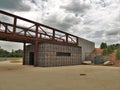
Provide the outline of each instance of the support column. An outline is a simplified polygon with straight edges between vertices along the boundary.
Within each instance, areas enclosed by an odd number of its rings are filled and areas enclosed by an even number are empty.
[[[37,66],[38,64],[38,25],[36,25],[36,37],[34,50],[34,66]]]
[[[15,36],[16,33],[16,29],[17,19],[18,18],[14,17],[13,29],[13,33]]]
[[[5,25],[5,33],[7,33],[7,25]]]
[[[78,37],[76,37],[76,43],[78,47]]]
[[[23,49],[24,53],[23,51],[23,65],[25,65],[25,59],[26,47],[26,43],[24,41]]]
[[[55,40],[55,30],[53,30],[53,35],[52,40]]]
[[[66,43],[68,43],[68,34],[66,34]]]

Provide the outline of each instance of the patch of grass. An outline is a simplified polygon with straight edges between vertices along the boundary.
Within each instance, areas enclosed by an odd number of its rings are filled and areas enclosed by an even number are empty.
[[[7,59],[8,58],[4,58],[0,57],[0,61],[6,61]]]
[[[16,63],[19,62],[17,63],[22,62],[22,58],[14,57],[0,57],[0,61],[7,61],[8,60],[13,63]]]
[[[21,58],[9,58],[10,62],[13,63],[21,63],[23,59]]]

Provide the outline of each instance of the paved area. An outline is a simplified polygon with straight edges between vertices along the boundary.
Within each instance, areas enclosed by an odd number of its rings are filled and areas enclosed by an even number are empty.
[[[14,63],[10,63],[7,61],[3,61],[1,62],[0,63],[0,90],[120,90],[120,67],[115,67],[101,66],[83,65],[72,66],[54,67],[47,68],[28,66],[24,66],[20,64]]]

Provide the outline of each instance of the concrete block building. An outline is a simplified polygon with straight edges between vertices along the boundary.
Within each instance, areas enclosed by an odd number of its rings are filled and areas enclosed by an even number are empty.
[[[91,41],[84,39],[79,37],[78,40],[78,46],[82,47],[81,48],[82,54],[82,60],[83,62],[86,58],[87,57],[89,56],[91,52],[95,49],[95,43]]]
[[[87,55],[88,55],[94,50],[95,46],[95,44],[93,42],[86,40],[82,38],[79,38],[78,41],[78,46],[73,46],[69,45],[59,44],[48,42],[39,43],[38,46],[38,55],[37,66],[47,67],[60,66],[75,65],[80,65]],[[34,65],[34,44],[32,44],[27,46],[26,47],[25,60],[25,64],[28,65]]]
[[[37,66],[49,67],[54,66],[59,66],[74,65],[80,65],[81,63],[82,56],[81,47],[77,46],[71,46],[59,44],[44,42],[46,43],[39,43],[38,58],[37,62]],[[27,49],[26,51],[25,64],[30,65],[34,65],[34,45],[29,45],[25,48]]]

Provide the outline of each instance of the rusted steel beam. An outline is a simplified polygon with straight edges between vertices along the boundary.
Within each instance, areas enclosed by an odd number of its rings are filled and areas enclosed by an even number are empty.
[[[7,33],[7,25],[5,25],[5,33]]]
[[[19,35],[13,35],[13,33],[8,33],[0,32],[0,40],[5,40],[9,41],[10,39],[10,41],[21,42],[35,42],[35,38],[27,36]]]
[[[79,43],[78,38],[77,36],[76,40],[77,38],[76,43],[76,45],[78,45],[78,41]]]
[[[55,30],[53,30],[53,33],[52,40],[55,40]]]
[[[66,34],[66,43],[68,43],[68,34]]]
[[[13,29],[13,33],[15,36],[16,33],[16,29],[17,19],[18,18],[14,17]]]
[[[24,41],[23,46],[23,65],[25,65],[25,59],[26,47],[26,43]]]
[[[12,40],[15,41],[13,40],[23,42],[25,41],[30,42],[31,39],[33,43],[34,42],[37,43],[43,41],[53,42],[58,43],[56,42],[60,43],[70,45],[68,44],[73,45],[78,45],[78,37],[65,32],[59,30],[48,26],[46,25],[41,24],[27,19],[20,17],[16,15],[11,14],[7,12],[0,10],[0,14],[1,13],[5,15],[10,16],[14,18],[14,20],[13,24],[0,21],[0,25],[3,25],[5,28],[5,30],[2,30],[7,34],[5,35],[6,37],[3,36],[3,38],[10,39],[6,36],[9,36],[11,40],[14,35],[14,38],[17,38],[18,36],[18,40],[14,39]],[[19,19],[25,21],[29,23],[33,23],[34,25],[29,27],[25,27],[17,25],[17,19]],[[60,36],[62,35],[57,35],[57,33],[55,32],[57,32],[63,35],[63,33],[65,38],[66,36],[66,40],[64,37],[64,39]],[[47,34],[49,33],[45,30],[48,29],[50,29],[52,32],[52,34]],[[13,27],[13,30],[12,31],[8,29],[9,25],[11,27]],[[30,28],[34,26],[36,26],[36,29],[35,30]],[[69,39],[71,39],[71,43],[69,40],[68,42],[69,35],[71,38]],[[19,32],[15,31],[18,29],[22,30]],[[39,29],[43,31],[41,33],[39,30]],[[73,40],[76,42],[72,42]],[[46,29],[44,29],[45,27]],[[4,35],[3,33],[2,35]],[[24,33],[21,33],[22,32]],[[74,38],[76,39],[73,39]]]
[[[38,25],[36,25],[36,38],[35,43],[34,56],[34,66],[37,66],[38,62]]]
[[[16,28],[22,29],[24,31],[30,31],[35,33],[35,31],[26,27],[16,25]],[[8,25],[9,26],[14,27],[14,25],[9,23],[3,22],[0,21],[0,24]]]
[[[22,20],[35,24],[37,24],[44,27],[57,31],[63,33],[65,33],[71,36],[76,37],[77,37],[77,36],[67,33],[55,28],[42,24],[31,20],[26,19],[22,17],[12,14],[9,13],[2,10],[0,10],[0,13],[13,17],[15,17]]]

